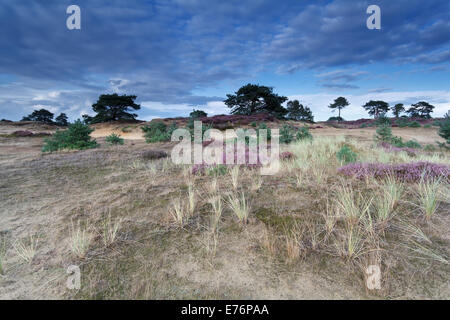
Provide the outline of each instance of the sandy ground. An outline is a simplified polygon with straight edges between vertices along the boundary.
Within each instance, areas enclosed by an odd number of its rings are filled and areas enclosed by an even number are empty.
[[[114,133],[119,135],[123,138],[129,140],[143,140],[144,138],[141,127],[148,123],[123,123],[117,124],[111,123],[93,124],[94,132],[90,135],[94,138],[102,138]],[[311,132],[318,136],[344,136],[353,138],[362,141],[372,141],[376,131],[376,127],[349,129],[344,129],[331,127],[323,123],[318,123],[309,127],[322,126],[321,128],[311,130]],[[422,127],[418,128],[402,128],[394,127],[391,132],[397,136],[402,137],[405,141],[412,140],[416,140],[422,144],[434,144],[438,141],[443,143],[443,139],[437,134],[437,127],[426,128]],[[52,133],[57,130],[57,126],[37,124],[32,122],[17,122],[13,123],[0,123],[0,134],[9,134],[19,130],[28,130],[34,133]]]
[[[44,139],[40,137],[26,137],[20,138],[0,137],[0,235],[10,239],[5,265],[5,274],[0,276],[0,299],[119,298],[176,298],[309,299],[356,299],[379,298],[368,294],[361,286],[359,278],[348,274],[340,278],[316,268],[325,262],[314,262],[315,256],[289,269],[278,261],[264,257],[255,247],[265,230],[260,222],[251,224],[244,230],[234,230],[235,224],[228,220],[224,222],[226,230],[221,236],[214,261],[205,265],[201,233],[194,228],[188,232],[176,231],[161,226],[169,202],[180,193],[181,173],[159,173],[151,177],[144,171],[134,168],[142,150],[155,149],[171,151],[171,143],[149,145],[144,142],[139,125],[131,124],[131,132],[122,132],[125,125],[97,124],[93,135],[102,145],[99,149],[43,155],[40,151]],[[123,216],[126,223],[117,245],[107,250],[96,248],[87,259],[78,262],[70,253],[69,226],[73,218],[98,220],[106,209]],[[85,278],[94,288],[74,293],[66,289],[66,268],[73,263],[82,265],[86,273]],[[362,141],[372,141],[375,128],[351,129],[322,128],[312,130],[313,135],[320,136],[344,135]],[[14,254],[14,242],[20,239],[26,241],[32,233],[39,238],[36,257],[31,264],[25,263]],[[414,129],[409,128],[393,129],[394,134],[407,139],[415,139],[424,144],[440,140],[434,127]],[[17,130],[29,130],[35,132],[52,132],[55,128],[29,124],[22,125],[0,124],[0,134],[9,134]],[[108,148],[102,138],[114,132],[127,139],[125,146]],[[295,194],[295,198],[282,200],[297,206],[311,203],[311,197]],[[448,298],[448,283],[444,283],[432,293],[434,298]],[[270,194],[280,188],[278,180],[268,180],[264,190]],[[273,205],[261,192],[258,196],[261,206]],[[416,291],[410,294],[406,290],[399,297],[422,297]],[[132,288],[111,286],[122,281],[133,284]],[[156,161],[158,168],[164,167],[164,162]],[[334,269],[333,261],[328,268]]]
[[[443,142],[443,140],[437,133],[437,127],[427,128],[420,127],[422,128],[391,128],[394,135],[401,137],[406,141],[411,140],[416,140],[422,144],[434,144],[438,141]],[[372,141],[375,134],[376,128],[344,129],[330,127],[326,126],[322,123],[317,124],[325,127],[321,128],[311,130],[311,132],[319,136],[339,136],[341,135],[363,141]],[[127,126],[119,126],[102,124],[94,126],[95,130],[91,135],[96,138],[105,137],[113,133],[120,135],[123,139],[137,140],[144,139],[142,131],[139,127],[143,125],[131,125],[131,132],[123,132],[122,129]]]
[[[57,299],[71,297],[71,292],[65,288],[66,268],[73,263],[70,253],[67,225],[70,221],[71,212],[77,212],[78,208],[86,208],[90,214],[103,208],[114,206],[115,200],[111,199],[111,190],[134,190],[140,184],[134,179],[117,183],[113,176],[103,176],[104,182],[95,182],[95,193],[90,187],[82,188],[76,176],[84,175],[87,169],[82,166],[74,172],[75,176],[70,178],[62,171],[65,165],[70,165],[65,158],[75,156],[75,152],[63,154],[59,156],[42,156],[40,149],[44,138],[0,138],[1,197],[2,207],[0,211],[0,234],[12,239],[27,240],[30,234],[38,235],[39,240],[36,259],[30,264],[24,263],[15,254],[12,242],[7,253],[5,268],[5,275],[0,276],[0,299]],[[162,260],[170,259],[170,263],[158,270],[172,275],[181,281],[182,290],[191,290],[180,298],[203,297],[216,298],[269,299],[354,299],[364,298],[364,293],[341,283],[317,275],[305,265],[291,272],[287,272],[281,268],[278,274],[268,270],[279,268],[277,263],[264,260],[260,254],[256,254],[252,245],[262,233],[261,224],[253,225],[237,238],[234,234],[222,236],[214,266],[206,266],[202,258],[181,247],[168,249]],[[142,140],[134,140],[120,148],[120,152],[129,153],[149,148]],[[167,195],[173,192],[165,179],[160,177],[156,185],[163,189],[157,194],[149,194],[150,198]],[[117,204],[125,210],[133,200],[126,198],[120,200]],[[150,219],[140,216],[133,223],[146,225]],[[98,149],[84,152],[87,156],[110,150]],[[187,288],[198,288],[210,293],[206,296]],[[133,250],[136,241],[145,244],[144,240],[134,240],[126,250]],[[32,173],[33,163],[39,166],[43,165],[39,172]],[[56,173],[48,166],[53,157],[55,162]],[[138,260],[140,267],[146,266],[148,262]],[[267,268],[255,267],[266,263]],[[157,232],[149,229],[145,233]],[[195,240],[198,246],[201,240]],[[10,183],[17,183],[14,188]]]

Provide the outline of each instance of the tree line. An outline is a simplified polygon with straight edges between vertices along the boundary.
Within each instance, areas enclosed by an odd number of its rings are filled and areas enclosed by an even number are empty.
[[[279,119],[283,119],[314,122],[314,117],[312,111],[309,107],[302,104],[297,100],[288,101],[288,98],[274,93],[272,87],[263,86],[255,84],[248,84],[243,86],[233,94],[227,94],[227,98],[223,101],[229,109],[231,114],[242,115],[251,115],[259,113],[267,113]],[[89,124],[112,121],[125,120],[136,120],[137,114],[132,111],[140,109],[140,105],[135,103],[136,95],[120,95],[116,94],[101,94],[97,102],[92,105],[92,110],[97,114],[93,117],[86,114],[82,115],[84,123]],[[387,102],[379,100],[371,100],[362,106],[368,113],[375,118],[385,116],[388,111],[392,111],[395,117],[399,118],[402,113],[406,113],[413,118],[431,118],[431,114],[435,107],[427,102],[423,101],[413,104],[407,109],[400,103],[390,107]],[[36,121],[64,126],[68,126],[68,118],[66,114],[62,113],[53,120],[54,114],[45,109],[34,110],[30,115],[23,117],[22,121]],[[328,107],[334,111],[338,109],[338,116],[328,119],[340,121],[344,120],[341,116],[341,111],[351,104],[348,101],[345,97],[337,97]],[[203,117],[207,114],[200,110],[194,112],[203,112]],[[286,108],[282,105],[286,102]]]
[[[64,113],[62,113],[53,120],[54,114],[51,112],[43,108],[38,110],[34,110],[31,114],[22,118],[22,121],[35,121],[44,123],[60,125],[61,126],[66,126],[69,124],[67,115]]]
[[[310,108],[301,104],[298,100],[288,101],[286,109],[281,105],[289,99],[287,97],[281,96],[273,92],[273,88],[269,87],[251,84],[246,84],[233,94],[228,94],[227,98],[224,102],[231,110],[231,114],[249,115],[261,112],[266,112],[281,119],[287,119],[309,121],[313,121],[313,116]],[[404,111],[409,117],[416,118],[431,118],[431,114],[435,107],[427,102],[423,101],[413,104],[406,111],[404,104],[398,103],[391,107],[387,102],[379,100],[371,100],[362,106],[368,113],[368,114],[377,118],[381,116],[385,116],[388,111],[392,111],[395,117],[399,117]],[[338,109],[338,116],[329,118],[335,120],[342,121],[341,110],[350,105],[349,101],[344,97],[337,97],[328,107],[334,111]]]

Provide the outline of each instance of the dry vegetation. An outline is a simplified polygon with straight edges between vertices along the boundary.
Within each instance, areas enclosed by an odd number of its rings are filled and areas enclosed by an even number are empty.
[[[260,176],[257,170],[231,168],[222,176],[192,175],[190,167],[173,165],[169,158],[149,159],[142,157],[143,150],[156,149],[170,153],[171,143],[145,144],[144,140],[127,140],[124,146],[109,147],[99,138],[100,149],[41,155],[42,137],[20,138],[0,137],[0,298],[151,299],[219,298],[228,299],[314,299],[385,299],[450,298],[449,286],[449,186],[446,180],[417,183],[403,183],[394,178],[357,180],[338,175],[337,170],[341,165],[335,154],[345,143],[355,151],[361,161],[396,163],[422,160],[450,164],[449,154],[439,151],[411,157],[405,153],[390,153],[374,145],[372,138],[375,129],[347,130],[325,128],[312,130],[314,141],[296,142],[282,148],[295,154],[294,160],[283,161],[281,171],[275,176]],[[367,291],[365,284],[367,267],[374,264],[381,266],[381,290]],[[66,270],[69,265],[79,265],[82,272],[81,290],[66,290]],[[436,141],[434,129],[414,129],[416,139],[424,143]],[[407,137],[412,129],[404,128],[393,133]]]

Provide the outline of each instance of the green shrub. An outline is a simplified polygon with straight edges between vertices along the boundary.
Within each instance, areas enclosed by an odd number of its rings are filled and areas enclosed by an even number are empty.
[[[391,144],[397,147],[404,147],[404,143],[402,138],[401,137],[393,136],[392,136],[390,141],[387,141]]]
[[[375,125],[379,126],[382,125],[391,125],[391,120],[387,117],[384,115],[379,116],[375,121],[374,120]]]
[[[420,123],[416,122],[418,121],[412,121],[414,122],[410,122],[408,123],[408,127],[417,128],[417,127],[421,127]]]
[[[167,127],[166,123],[160,122],[152,122],[147,126],[141,127],[142,130],[147,143],[151,143],[160,142],[170,141],[172,133],[177,127],[176,122],[172,123],[170,127]]]
[[[257,127],[257,122],[254,121],[250,123],[250,127],[251,126],[255,128]]]
[[[294,139],[294,135],[292,126],[288,125],[289,124],[284,124],[279,133],[280,133],[280,142],[283,143],[287,144],[291,143]]]
[[[267,140],[271,140],[271,129],[267,127],[268,126],[264,123],[260,123],[259,127],[258,128],[259,130],[264,129],[268,130],[267,131]],[[258,136],[259,138],[259,133]]]
[[[436,147],[435,149],[434,145],[430,144],[427,144],[424,148],[425,151],[432,152],[436,151]]]
[[[426,128],[430,128],[433,126],[430,124],[426,124],[422,127]]]
[[[105,138],[106,142],[107,142],[113,145],[123,145],[124,143],[124,139],[122,138],[120,138],[120,136],[114,133],[111,134]]]
[[[414,140],[410,140],[405,143],[401,137],[396,136],[392,135],[391,127],[387,125],[381,125],[376,131],[375,139],[378,141],[386,142],[392,145],[400,148],[404,147],[413,148],[421,148],[421,146],[418,142]]]
[[[162,122],[152,122],[147,126],[145,126],[141,127],[142,130],[147,143],[151,143],[158,142],[168,141],[170,138],[167,133],[167,126]]]
[[[442,120],[434,120],[432,124],[434,126],[439,127],[442,122],[446,120],[440,121]]]
[[[417,141],[413,140],[411,140],[407,141],[404,145],[404,147],[419,149],[422,147]]]
[[[99,146],[95,139],[91,139],[90,135],[94,130],[87,125],[83,123],[79,120],[76,120],[73,124],[69,124],[68,130],[57,130],[54,135],[50,138],[44,140],[44,145],[42,148],[42,152],[51,152],[66,149],[74,149],[79,150],[93,148]]]
[[[168,155],[165,151],[161,150],[146,150],[140,153],[141,157],[145,160],[153,160],[157,159],[164,158],[168,157]]]
[[[216,166],[208,167],[207,170],[207,174],[211,176],[222,176],[226,174],[227,172],[227,166],[225,165],[214,165]]]
[[[386,142],[391,142],[393,137],[391,127],[388,125],[382,125],[377,128],[375,138],[376,140]]]
[[[310,130],[306,127],[302,127],[297,131],[296,138],[298,140],[303,140],[308,139],[312,140],[313,138],[309,131]]]
[[[192,118],[196,119],[199,118],[203,117],[207,117],[207,113],[201,110],[196,110],[194,109],[190,114],[189,116]]]
[[[409,126],[408,125],[408,120],[404,119],[398,119],[396,122],[397,125],[402,128],[405,127]]]
[[[331,117],[326,121],[345,121],[345,119],[342,119],[344,118],[337,116],[339,117]]]
[[[440,127],[438,131],[439,136],[440,136],[446,140],[447,145],[450,145],[450,112],[448,112],[445,116],[444,120],[442,121],[440,121],[439,126]]]
[[[132,132],[132,128],[131,126],[127,126],[121,129],[123,130],[121,130],[123,133],[127,133]]]
[[[191,117],[190,117],[186,126],[186,127],[189,131],[191,136],[191,140],[194,141],[194,124],[195,118]],[[213,126],[209,125],[202,124],[202,139],[206,141],[207,140],[209,140],[209,137],[206,137],[205,134],[206,131],[212,128],[212,127]],[[172,130],[170,134],[174,131]]]
[[[357,158],[357,154],[354,152],[352,150],[348,145],[344,145],[339,151],[338,150],[337,157],[341,163],[347,164],[349,163],[356,162]]]

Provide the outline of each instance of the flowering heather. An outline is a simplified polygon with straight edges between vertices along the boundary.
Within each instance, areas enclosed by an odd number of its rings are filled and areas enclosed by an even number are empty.
[[[417,154],[417,150],[413,149],[415,148],[403,147],[397,147],[390,144],[386,142],[382,142],[378,145],[380,146],[387,151],[392,152],[400,152],[404,151],[405,152],[409,155],[415,155]]]
[[[295,158],[295,155],[291,152],[287,151],[280,154],[280,159],[283,160],[291,160]]]
[[[339,173],[349,176],[353,176],[359,179],[363,179],[369,176],[373,176],[375,178],[383,178],[392,175],[401,181],[412,182],[419,181],[422,177],[426,180],[440,178],[446,181],[450,181],[450,165],[438,164],[426,162],[413,162],[415,163],[395,164],[369,163],[354,163],[346,165],[338,169]]]
[[[257,168],[262,166],[259,156],[259,146],[256,150],[256,155],[253,154],[248,146],[245,146],[245,163],[241,165],[250,168]],[[192,174],[200,174],[204,173],[207,168],[217,164],[211,164],[209,165],[204,162],[200,164],[195,164],[192,168]],[[232,157],[233,161],[231,163],[227,163],[227,154],[225,151],[225,142],[223,151],[224,149],[222,164],[225,165],[233,165],[238,163],[238,157],[237,148],[234,148]],[[252,158],[256,158],[256,163],[250,163],[250,159],[254,159]],[[266,147],[270,150],[270,145]]]
[[[20,137],[39,136],[51,136],[51,134],[49,133],[42,132],[38,133],[34,133],[30,131],[26,130],[20,130],[18,131],[14,131],[11,135],[16,137]]]

